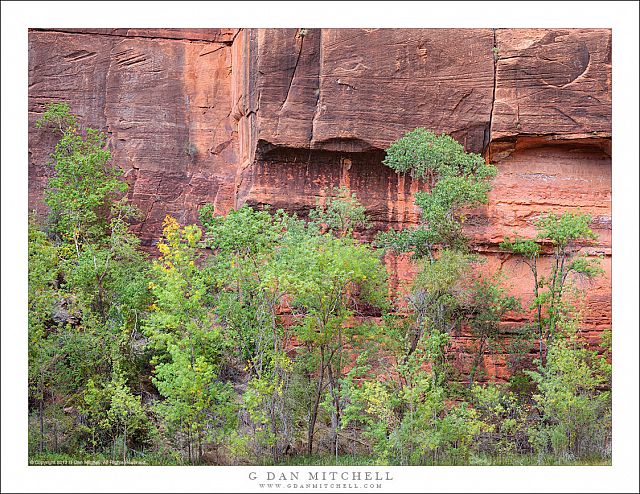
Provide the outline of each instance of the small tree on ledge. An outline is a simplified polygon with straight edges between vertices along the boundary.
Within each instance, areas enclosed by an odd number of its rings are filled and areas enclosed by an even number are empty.
[[[417,128],[390,145],[383,163],[399,173],[409,173],[412,177],[425,181],[429,188],[428,192],[417,192],[414,200],[421,210],[421,224],[417,229],[385,232],[377,237],[377,244],[400,252],[412,251],[415,258],[429,257],[430,262],[434,263],[434,251],[435,247],[465,250],[467,240],[461,231],[465,218],[463,209],[487,203],[491,180],[497,173],[496,167],[487,163],[481,155],[466,152],[460,143],[448,135],[437,135],[423,128]]]
[[[559,323],[573,308],[564,300],[571,274],[580,278],[592,279],[603,272],[598,259],[591,259],[579,253],[582,245],[596,239],[597,235],[589,227],[591,216],[579,212],[565,212],[561,214],[547,213],[535,222],[537,234],[532,240],[519,237],[506,237],[500,245],[501,248],[519,256],[530,269],[533,276],[533,295],[532,306],[536,311],[536,324],[539,335],[539,357],[542,364],[544,357],[544,341],[550,342],[556,334]],[[551,265],[548,273],[545,277],[540,271],[539,260],[545,244],[552,246]]]

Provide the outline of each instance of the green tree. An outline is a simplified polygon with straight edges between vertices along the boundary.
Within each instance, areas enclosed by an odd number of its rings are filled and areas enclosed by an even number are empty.
[[[508,307],[498,307],[508,300],[496,284],[486,280],[471,289],[465,281],[472,276],[474,266],[480,259],[468,253],[468,241],[462,230],[465,209],[487,203],[490,181],[496,175],[496,167],[487,164],[481,155],[466,152],[458,142],[446,134],[438,135],[418,127],[389,146],[383,163],[400,173],[406,173],[427,183],[429,191],[416,193],[416,203],[421,209],[421,224],[417,229],[383,233],[377,237],[377,245],[400,252],[411,252],[418,263],[418,272],[407,297],[412,324],[403,336],[406,346],[401,362],[406,362],[418,346],[422,338],[432,333],[435,339],[460,328],[463,323],[469,324],[480,332],[482,350],[489,330],[495,329],[496,321]],[[444,369],[444,362],[440,362],[435,368]],[[488,320],[492,320],[491,328]]]
[[[72,241],[76,248],[77,255],[80,256],[80,244],[105,235],[108,224],[109,205],[118,195],[126,190],[127,186],[120,178],[123,170],[110,164],[111,155],[107,148],[106,134],[91,128],[81,129],[76,117],[70,113],[70,107],[64,103],[51,103],[36,124],[37,128],[51,126],[62,134],[51,157],[55,173],[49,180],[45,194],[45,201],[50,210],[53,230],[67,240]]]
[[[368,228],[369,223],[366,217],[365,208],[358,200],[356,194],[346,187],[341,187],[336,187],[326,190],[326,197],[323,202],[319,202],[315,209],[310,211],[310,220],[318,225],[321,229],[332,233],[337,236],[351,236],[356,228]]]
[[[353,314],[364,309],[366,305],[384,307],[386,303],[386,292],[385,287],[386,273],[378,255],[367,245],[357,243],[349,236],[335,237],[328,233],[321,235],[314,224],[288,229],[270,271],[265,278],[267,285],[279,284],[287,294],[289,306],[297,321],[294,331],[307,353],[300,360],[306,362],[309,379],[313,374],[314,388],[308,416],[307,446],[308,454],[312,453],[317,420],[325,388],[330,393],[332,442],[334,451],[338,449],[338,431],[342,405],[340,399],[340,384],[344,366],[347,362],[344,353],[346,343],[355,341],[357,331],[363,327],[357,325],[352,328],[345,324]]]
[[[169,431],[177,431],[185,437],[186,442],[189,463],[202,461],[204,442],[221,442],[234,424],[234,409],[232,387],[219,379],[219,364],[204,355],[194,355],[190,341],[170,343],[167,349],[170,360],[156,365],[154,382],[164,400],[157,404],[155,409],[164,420]]]
[[[54,103],[49,105],[36,126],[42,128],[52,128],[61,135],[52,155],[54,171],[45,191],[45,200],[50,209],[52,223],[48,236],[33,224],[30,236],[30,320],[31,386],[38,390],[40,423],[41,450],[45,409],[45,388],[52,408],[52,421],[57,413],[55,403],[63,400],[68,413],[74,413],[85,405],[84,398],[90,382],[108,382],[114,370],[114,362],[120,362],[122,371],[136,376],[144,364],[138,329],[148,301],[145,258],[138,250],[139,241],[129,230],[129,222],[136,214],[136,209],[124,199],[115,200],[128,186],[120,180],[121,170],[112,164],[104,135],[94,129],[82,129],[67,105]],[[68,437],[80,437],[73,431],[66,431]]]
[[[557,328],[562,331],[562,337],[556,338],[549,344],[546,363],[536,371],[530,371],[529,374],[537,385],[537,392],[533,397],[540,419],[529,429],[530,441],[540,456],[550,452],[554,453],[555,457],[572,459],[610,456],[611,438],[611,364],[607,362],[606,355],[600,355],[595,351],[587,349],[577,336],[576,328],[577,320],[560,321]]]
[[[413,177],[426,182],[429,191],[416,193],[416,204],[421,210],[420,225],[412,230],[386,232],[378,236],[376,242],[382,247],[400,252],[411,252],[418,265],[418,272],[406,298],[413,323],[402,339],[406,342],[405,355],[400,362],[406,362],[418,346],[422,338],[433,336],[434,341],[441,341],[438,335],[446,335],[468,323],[480,336],[479,354],[483,351],[488,335],[495,333],[498,318],[513,306],[514,301],[505,296],[496,284],[485,280],[470,288],[466,280],[472,277],[474,265],[479,262],[479,257],[469,254],[468,241],[463,231],[466,210],[487,202],[492,179],[498,171],[479,155],[465,152],[463,147],[451,137],[443,134],[439,136],[422,128],[418,128],[406,134],[388,148],[384,163],[399,173],[408,173]],[[432,362],[436,373],[445,368],[444,362]],[[442,360],[447,353],[442,350]]]
[[[377,245],[398,252],[412,252],[418,271],[405,296],[408,312],[406,319],[389,318],[387,333],[391,340],[388,344],[393,356],[395,379],[388,379],[383,394],[392,397],[388,404],[393,426],[384,425],[380,415],[374,428],[376,440],[390,456],[404,463],[424,463],[429,452],[433,462],[456,451],[466,457],[473,437],[483,428],[474,411],[465,403],[452,407],[446,405],[447,401],[457,397],[452,383],[447,358],[450,335],[465,325],[470,325],[480,334],[482,352],[486,339],[496,331],[497,320],[511,306],[501,290],[489,280],[472,284],[474,268],[480,259],[469,252],[468,241],[463,231],[466,210],[486,203],[496,169],[479,155],[465,152],[462,146],[449,136],[434,134],[420,127],[406,134],[388,148],[384,163],[399,173],[406,173],[426,183],[428,191],[416,193],[416,204],[421,210],[420,225],[415,229],[381,233],[376,240]]]
[[[42,453],[45,446],[45,420],[44,413],[46,394],[50,392],[55,382],[55,365],[58,358],[55,353],[55,347],[52,343],[52,339],[48,339],[49,334],[57,325],[55,318],[56,307],[60,300],[58,290],[58,278],[60,274],[60,268],[58,248],[50,243],[45,233],[37,229],[33,219],[30,219],[28,250],[29,259],[28,264],[28,327],[29,339],[28,352],[29,384],[29,399],[37,402],[39,431],[38,442],[38,451]]]
[[[122,440],[122,462],[126,465],[128,444],[136,434],[146,435],[152,427],[139,397],[134,395],[125,380],[124,375],[116,362],[113,368],[112,376],[106,383],[96,384],[93,379],[88,380],[81,407],[85,420],[87,431],[90,435],[94,453],[98,444],[104,441],[111,443],[112,457],[115,460],[116,450],[116,442],[120,436]]]
[[[507,385],[495,383],[487,383],[483,385],[474,384],[471,389],[471,399],[479,417],[486,426],[487,439],[480,438],[477,450],[485,450],[492,454],[503,457],[518,454],[529,453],[529,439],[528,428],[530,424],[530,410],[514,392],[508,389]]]
[[[242,412],[249,422],[251,431],[245,442],[253,447],[256,457],[260,458],[264,449],[269,448],[274,462],[280,460],[283,451],[293,442],[293,418],[285,403],[289,387],[292,362],[286,351],[290,343],[290,332],[279,322],[277,314],[285,293],[276,281],[269,284],[264,282],[277,249],[288,226],[297,221],[278,210],[274,215],[267,211],[258,211],[246,206],[229,212],[226,216],[214,216],[212,205],[201,208],[201,221],[206,228],[205,245],[214,252],[207,260],[207,268],[210,275],[209,284],[218,321],[225,330],[227,337],[234,342],[233,351],[242,368],[249,370],[250,378],[242,398]]]
[[[518,256],[530,268],[533,278],[533,291],[534,297],[531,304],[536,312],[536,324],[539,336],[539,356],[541,363],[544,358],[544,341],[548,343],[554,338],[559,321],[567,316],[573,309],[566,296],[567,286],[575,286],[571,278],[581,278],[592,279],[603,272],[599,265],[599,259],[591,259],[578,253],[584,245],[598,237],[589,227],[591,219],[589,215],[578,212],[565,212],[561,214],[549,213],[544,215],[535,222],[537,233],[534,239],[515,238],[506,237],[499,247]],[[542,270],[539,261],[544,252],[544,245],[551,245],[551,265],[546,276]]]
[[[154,299],[149,317],[145,320],[144,331],[156,353],[151,361],[155,366],[153,382],[165,400],[156,407],[171,429],[185,436],[189,462],[201,461],[204,442],[208,440],[221,440],[231,420],[231,389],[229,384],[221,380],[219,374],[228,344],[215,321],[207,300],[207,277],[197,264],[199,256],[198,246],[202,233],[195,224],[181,228],[174,218],[167,216],[163,223],[163,238],[157,245],[162,255],[153,265],[153,280],[149,285]],[[198,445],[197,457],[193,446]]]
[[[411,355],[393,368],[383,377],[364,372],[356,366],[351,371],[345,386],[348,399],[343,418],[343,426],[354,422],[364,429],[363,436],[371,442],[376,459],[383,464],[420,465],[442,462],[467,462],[471,454],[474,438],[487,427],[480,419],[476,411],[464,402],[451,405],[444,375],[437,369],[449,336],[434,332],[422,338],[419,345]],[[381,343],[385,346],[394,342],[383,339]],[[387,337],[392,340],[395,335],[390,330]],[[392,378],[397,373],[398,379]]]
[[[399,173],[408,173],[413,177],[427,183],[429,192],[417,192],[415,198],[416,204],[421,210],[421,224],[417,229],[385,232],[377,237],[377,245],[402,252],[411,251],[416,258],[429,257],[430,261],[434,261],[434,252],[438,247],[443,248],[464,249],[468,241],[462,231],[465,209],[487,203],[491,180],[498,171],[493,165],[487,164],[481,155],[465,152],[463,147],[451,137],[444,134],[439,136],[422,128],[417,128],[390,145],[383,163]]]
[[[500,276],[486,277],[473,277],[468,290],[467,299],[462,302],[461,307],[463,315],[477,340],[477,348],[469,379],[469,385],[472,386],[484,354],[498,343],[502,318],[509,312],[517,312],[522,308],[516,297],[507,294],[505,289],[501,284]]]

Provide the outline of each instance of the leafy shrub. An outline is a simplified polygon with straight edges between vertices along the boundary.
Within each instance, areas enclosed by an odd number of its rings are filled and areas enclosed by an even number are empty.
[[[521,454],[529,452],[528,436],[529,410],[516,394],[509,390],[506,386],[493,383],[482,385],[473,385],[472,390],[472,402],[482,421],[489,426],[477,446],[477,451],[499,456],[507,456],[515,454]]]
[[[574,459],[586,458],[595,456],[606,457],[610,456],[611,424],[611,394],[607,389],[610,385],[611,367],[604,356],[585,348],[574,334],[567,339],[559,338],[553,341],[548,350],[546,365],[538,370],[529,373],[538,387],[538,392],[533,396],[539,415],[539,422],[530,429],[531,442],[538,454],[552,453],[558,457],[566,457]]]

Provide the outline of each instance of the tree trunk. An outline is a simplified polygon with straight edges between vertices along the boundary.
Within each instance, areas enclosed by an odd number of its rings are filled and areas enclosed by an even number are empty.
[[[275,397],[272,397],[270,414],[271,418],[271,431],[274,437],[274,443],[272,446],[272,457],[275,464],[278,460],[278,450],[277,427],[277,421],[275,408],[276,404]]]
[[[327,367],[328,372],[330,393],[334,404],[331,415],[332,435],[333,449],[337,460],[338,454],[338,430],[340,414],[339,403],[339,395],[337,389],[337,384],[331,365]]]
[[[123,465],[127,464],[126,463],[127,447],[127,428],[126,423],[125,421],[124,427],[123,446]]]
[[[53,430],[54,442],[54,446],[53,448],[56,453],[58,452],[58,447],[57,428],[57,423],[54,418],[53,425]]]
[[[555,329],[555,324],[557,316],[556,312],[557,284],[560,268],[560,253],[557,247],[554,255],[555,265],[552,270],[552,276],[550,288],[551,294],[551,300],[549,310],[550,314],[546,337],[548,341],[551,339]]]
[[[470,375],[469,382],[469,387],[471,388],[474,382],[476,373],[481,360],[483,355],[485,342],[487,337],[483,335],[482,339],[481,339],[479,348],[475,359],[473,365]]]
[[[322,387],[324,378],[324,352],[321,347],[321,353],[320,374],[318,380],[316,395],[315,401],[311,411],[309,423],[308,436],[308,455],[311,456],[313,447],[313,440],[319,407],[320,400],[322,391]]]
[[[278,435],[277,412],[278,405],[281,403],[282,397],[276,389],[271,396],[270,405],[271,427],[271,432],[274,438],[274,443],[272,447],[272,455],[274,463],[277,463],[279,459],[279,446]],[[278,355],[280,349],[275,313],[275,303],[269,303],[269,311],[273,343],[273,349],[274,355]],[[276,360],[274,372],[278,384],[282,384],[284,380],[282,375],[283,373],[279,363]]]
[[[40,435],[39,448],[39,452],[42,453],[44,449],[44,419],[43,415],[44,403],[44,391],[41,392],[39,403],[39,415]]]
[[[539,285],[537,269],[537,260],[533,258],[531,268],[534,278],[534,295],[536,299],[537,311],[537,319],[539,330],[539,357],[541,365],[543,361],[543,346],[544,332],[542,324],[542,307],[538,300],[539,294]]]

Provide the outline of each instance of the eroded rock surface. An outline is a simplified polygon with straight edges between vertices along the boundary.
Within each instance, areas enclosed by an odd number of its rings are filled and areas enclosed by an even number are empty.
[[[67,101],[84,124],[104,130],[108,135],[114,163],[124,168],[132,199],[144,212],[144,220],[136,227],[146,245],[158,238],[165,213],[170,213],[183,222],[195,222],[198,206],[212,201],[222,213],[234,206],[237,147],[236,121],[231,115],[231,37],[220,30],[207,30],[199,36],[191,30],[175,32],[144,30],[144,36],[112,33],[124,30],[105,30],[111,33],[95,32],[69,33],[65,32],[31,31],[29,36],[30,207],[40,207],[41,193],[47,175],[52,172],[47,159],[55,141],[53,133],[35,129],[33,123],[49,101]]]
[[[492,59],[493,31],[488,29],[455,30],[413,29],[351,29],[263,30],[257,32],[256,74],[255,87],[259,99],[258,139],[277,146],[351,152],[359,152],[385,148],[409,129],[428,125],[432,131],[449,133],[465,144],[470,151],[481,152],[490,117],[494,68]]]
[[[524,29],[496,30],[496,89],[491,134],[493,141],[520,135],[535,135],[558,139],[579,139],[591,136],[611,136],[611,34],[609,30],[584,30],[578,29],[556,30]]]

